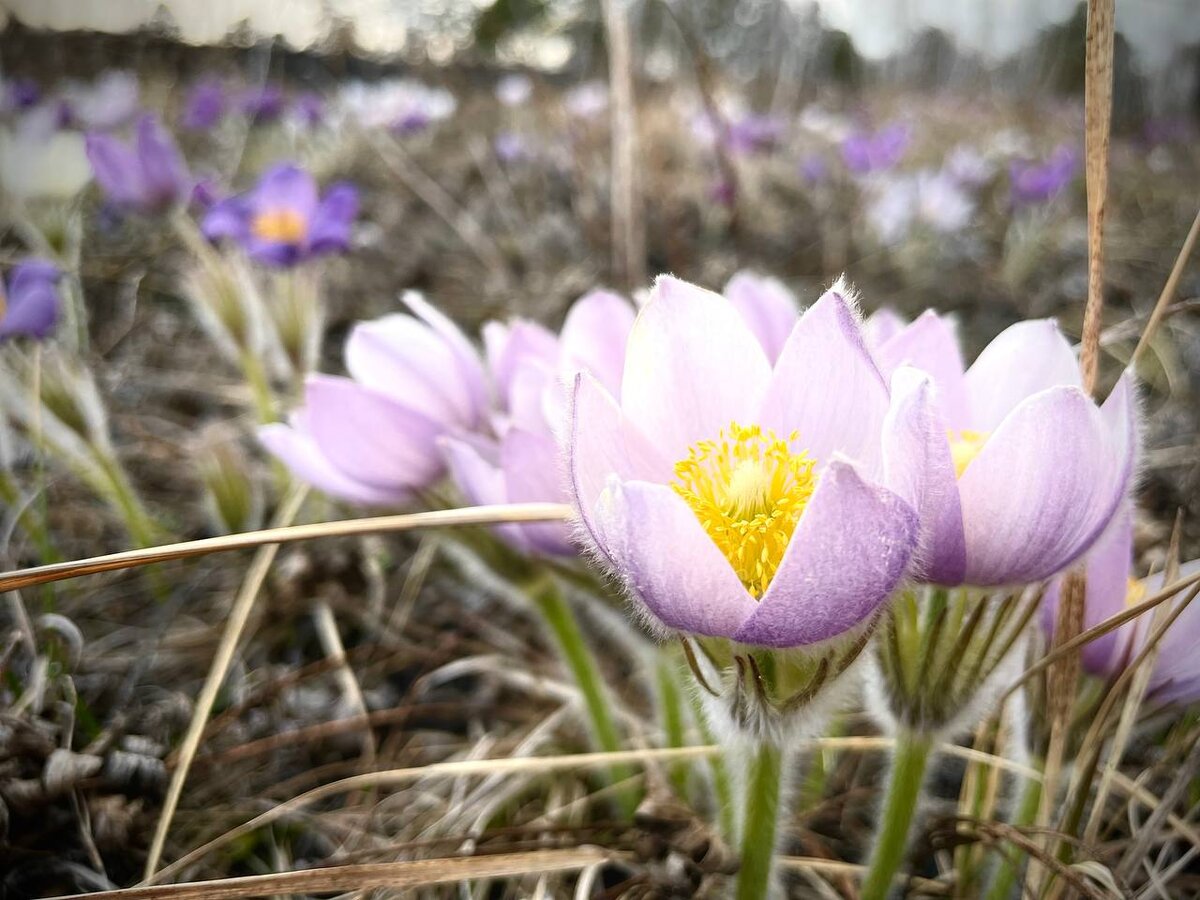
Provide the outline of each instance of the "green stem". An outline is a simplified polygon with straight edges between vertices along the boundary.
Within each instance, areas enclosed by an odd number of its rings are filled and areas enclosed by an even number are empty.
[[[860,894],[861,900],[885,900],[892,886],[893,881],[905,858],[910,830],[916,814],[932,743],[931,736],[905,731],[896,736],[896,746],[885,799],[875,838],[875,843]]]
[[[260,423],[269,424],[276,421],[277,415],[275,399],[266,372],[259,355],[249,350],[243,350],[241,356],[241,366],[246,383],[250,389],[253,403]]]
[[[736,843],[737,837],[737,828],[734,815],[733,789],[723,753],[709,758],[709,766],[717,810],[717,815],[722,834],[730,844]],[[693,715],[704,743],[708,745],[718,745],[719,741],[710,726],[700,697],[694,692],[690,692]]]
[[[603,751],[616,752],[622,749],[620,734],[612,714],[612,705],[607,695],[597,663],[583,636],[577,620],[558,584],[549,577],[538,580],[529,587],[528,592],[554,637],[564,661],[573,675],[582,694],[594,738]],[[627,816],[631,816],[641,799],[639,791],[625,790],[620,795],[621,810]],[[635,773],[631,767],[623,765],[611,768],[612,781],[622,781],[633,777]]]
[[[683,701],[677,680],[677,669],[674,659],[662,653],[656,665],[656,672],[663,727],[667,746],[671,748],[680,748],[686,745],[683,708]],[[688,797],[688,787],[690,772],[690,766],[687,761],[679,760],[669,765],[670,778],[679,797],[686,801]]]
[[[1017,807],[1014,811],[1010,824],[1018,828],[1032,825],[1036,819],[1041,799],[1042,787],[1040,780],[1026,779],[1024,783]],[[1008,853],[1003,853],[994,872],[991,884],[986,896],[986,900],[1007,900],[1011,897],[1016,881],[1019,869],[1019,865],[1011,859]]]
[[[737,900],[764,900],[770,893],[777,836],[784,754],[780,747],[770,742],[762,742],[757,748],[750,762],[746,783],[741,858],[736,894]]]

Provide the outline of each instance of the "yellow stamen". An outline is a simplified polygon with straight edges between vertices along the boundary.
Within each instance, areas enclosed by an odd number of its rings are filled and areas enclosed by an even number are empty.
[[[981,451],[989,436],[989,433],[970,430],[957,431],[951,430],[948,433],[953,463],[957,477],[961,478],[965,470]]]
[[[1127,608],[1135,606],[1144,600],[1146,596],[1146,588],[1142,581],[1131,577],[1127,579],[1127,590],[1125,598],[1125,604]]]
[[[253,218],[252,229],[256,236],[264,240],[290,244],[300,243],[307,234],[307,224],[304,218],[294,210],[283,208],[264,211]]]
[[[796,525],[816,487],[815,460],[790,446],[799,438],[795,431],[784,440],[758,426],[741,426],[735,422],[721,431],[717,439],[700,441],[689,448],[689,456],[673,466],[677,481],[671,487],[686,501],[709,536],[731,564],[743,584],[756,599],[762,597],[778,568]]]

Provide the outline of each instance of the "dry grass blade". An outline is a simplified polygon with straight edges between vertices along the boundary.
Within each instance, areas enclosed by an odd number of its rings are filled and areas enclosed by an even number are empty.
[[[536,851],[461,858],[448,858],[326,867],[307,870],[170,885],[136,887],[56,898],[52,900],[217,900],[275,895],[311,894],[369,890],[381,888],[411,888],[479,879],[508,877],[575,870],[605,862],[610,856],[594,846],[569,849]]]
[[[0,574],[0,593],[91,574],[139,567],[157,563],[274,544],[290,543],[321,538],[407,531],[422,528],[470,526],[508,523],[565,520],[572,514],[569,506],[551,503],[525,503],[461,508],[397,515],[359,518],[332,522],[274,528],[122,552],[81,560],[52,564]]]
[[[1107,198],[1109,150],[1112,105],[1113,61],[1115,32],[1114,15],[1114,0],[1088,0],[1085,59],[1085,137],[1088,234],[1088,292],[1082,332],[1081,366],[1085,388],[1091,393],[1095,393],[1099,359],[1099,345],[1103,307],[1104,269],[1103,234]]]
[[[161,858],[168,832],[192,762],[199,747],[209,715],[226,676],[256,598],[278,552],[279,544],[271,544],[261,548],[252,563],[232,606],[208,675],[199,695],[178,755],[178,762],[171,779],[144,868],[144,879],[152,878]],[[292,490],[279,510],[277,522],[282,524],[292,521],[299,511],[308,492],[307,487],[302,486]]]
[[[866,871],[866,866],[815,857],[780,856],[776,861],[781,869],[805,870],[823,875],[862,878]],[[949,896],[952,892],[952,885],[934,879],[897,875],[895,881],[899,885],[907,885],[913,889],[929,895]]]
[[[630,6],[625,0],[603,0],[602,4],[607,40],[610,87],[612,98],[611,148],[612,236],[614,270],[626,289],[633,290],[645,282],[645,242],[637,179],[637,125],[633,86],[633,67],[631,59]]]
[[[1197,214],[1178,254],[1170,274],[1157,301],[1150,317],[1140,337],[1130,360],[1130,366],[1135,368],[1139,359],[1160,325],[1174,297],[1190,256],[1200,236],[1200,209]]]

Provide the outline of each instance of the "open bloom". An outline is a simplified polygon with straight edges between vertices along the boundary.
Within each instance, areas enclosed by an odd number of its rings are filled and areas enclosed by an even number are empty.
[[[912,503],[921,495],[925,452],[919,439],[932,414],[928,379],[911,372],[903,390],[892,395],[861,339],[857,317],[839,290],[829,291],[800,317],[774,365],[734,306],[723,297],[668,277],[661,277],[629,337],[619,397],[586,372],[576,376],[566,441],[572,502],[595,549],[660,628],[729,639],[743,644],[777,648],[811,645],[854,632],[870,622],[905,573],[916,544],[918,520]]]
[[[299,478],[339,498],[358,503],[382,505],[400,503],[438,479],[445,470],[437,440],[449,431],[474,429],[487,409],[487,384],[478,355],[460,329],[416,294],[404,299],[415,315],[393,314],[356,326],[346,345],[346,364],[351,378],[311,375],[305,386],[304,406],[292,414],[289,424],[266,425],[259,433],[261,442]]]
[[[846,138],[841,145],[842,158],[847,170],[856,175],[862,175],[891,168],[903,158],[910,141],[910,131],[904,124],[893,123],[875,132],[861,131]]]
[[[724,295],[741,315],[750,329],[758,339],[772,365],[776,362],[799,317],[797,300],[790,290],[777,279],[759,275],[749,271],[740,271],[730,278],[724,289]]]
[[[340,100],[355,119],[368,128],[383,128],[402,136],[410,136],[420,132],[437,122],[450,118],[457,110],[457,102],[453,94],[443,88],[429,86],[417,80],[406,78],[395,78],[373,83],[355,82],[347,85],[341,90]]]
[[[133,144],[127,144],[109,133],[91,132],[86,136],[86,151],[97,182],[110,202],[122,210],[152,213],[164,211],[186,200],[190,195],[193,183],[184,160],[170,135],[152,115],[145,115],[138,120]]]
[[[309,173],[292,164],[284,163],[269,169],[250,193],[215,203],[207,212],[202,223],[202,230],[209,240],[233,239],[254,259],[275,266],[292,266],[314,257],[348,250],[351,230],[358,208],[358,190],[348,183],[335,184],[321,197],[314,179]]]
[[[20,336],[42,339],[48,337],[56,325],[60,315],[61,301],[57,288],[60,272],[54,265],[42,260],[31,259],[15,265],[9,276],[7,287],[0,282],[0,340]]]
[[[975,210],[974,201],[958,181],[944,171],[924,170],[913,175],[884,176],[871,188],[865,213],[868,221],[879,240],[885,244],[894,244],[905,238],[915,224],[920,223],[940,234],[956,233],[968,226]]]
[[[922,521],[922,574],[935,584],[1012,585],[1036,582],[1052,576],[1081,556],[1107,526],[1130,483],[1136,446],[1135,408],[1129,376],[1124,377],[1099,409],[1082,389],[1076,356],[1053,320],[1025,321],[1012,326],[997,336],[966,371],[951,321],[929,311],[879,343],[874,354],[885,374],[904,364],[914,366],[933,376],[938,410],[936,428],[927,435],[930,469]]]
[[[1056,197],[1073,179],[1079,167],[1078,155],[1070,146],[1059,146],[1045,162],[1018,160],[1010,164],[1011,194],[1013,204],[1017,206],[1044,203]]]
[[[186,95],[181,122],[183,127],[190,130],[208,130],[218,125],[226,114],[229,101],[228,93],[224,85],[218,79],[208,78],[193,84]]]
[[[569,502],[556,436],[561,431],[566,409],[565,384],[576,371],[586,371],[610,390],[618,389],[626,344],[634,319],[633,306],[623,297],[604,291],[593,291],[573,304],[558,336],[534,322],[490,323],[483,329],[488,363],[500,406],[491,423],[493,434],[450,434],[441,440],[454,481],[473,504],[517,502]],[[522,551],[556,555],[575,553],[567,525],[554,522],[501,526],[496,530]]]
[[[1150,597],[1164,587],[1162,573],[1140,580],[1133,577],[1133,517],[1130,503],[1124,503],[1112,522],[1087,555],[1085,562],[1086,584],[1083,627],[1089,629]],[[1167,702],[1186,703],[1200,699],[1200,661],[1194,651],[1200,636],[1200,605],[1194,600],[1181,612],[1162,637],[1147,691],[1156,698]],[[1086,644],[1082,649],[1083,666],[1092,674],[1104,678],[1115,677],[1143,650],[1154,629],[1155,612],[1148,612]],[[1054,631],[1062,579],[1055,579],[1048,587],[1042,609],[1042,623],[1048,634]],[[1194,560],[1180,567],[1180,576],[1184,578],[1200,573],[1200,560]],[[1188,592],[1186,588],[1166,603],[1181,604]]]

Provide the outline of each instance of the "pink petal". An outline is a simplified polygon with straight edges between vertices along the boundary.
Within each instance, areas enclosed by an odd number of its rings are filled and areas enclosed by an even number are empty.
[[[889,404],[886,385],[863,341],[855,315],[841,295],[830,290],[805,312],[790,336],[775,367],[757,422],[783,436],[798,429],[800,445],[822,464],[841,452],[874,471],[880,462],[880,429]]]
[[[506,492],[510,502],[568,502],[563,468],[557,446],[551,436],[514,428],[503,436],[500,446],[500,459],[506,485]],[[565,523],[547,522],[519,526],[532,549],[538,552],[559,555],[567,555],[575,553]]]
[[[755,610],[733,637],[741,643],[779,648],[810,645],[835,638],[869,621],[891,595],[903,577],[916,545],[918,521],[915,512],[895,494],[864,482],[852,466],[837,459],[827,467],[799,523],[772,582]]]
[[[626,345],[635,319],[635,312],[629,301],[619,295],[596,289],[575,302],[569,310],[560,333],[563,374],[570,377],[580,370],[590,372],[611,394],[619,392],[624,365]]]
[[[354,503],[369,505],[391,505],[403,503],[409,496],[405,490],[397,488],[383,488],[357,481],[332,465],[323,455],[309,434],[300,427],[280,423],[262,426],[257,435],[264,447],[284,464],[295,477],[332,496]]]
[[[870,315],[863,324],[863,335],[868,347],[874,350],[880,347],[885,342],[903,330],[906,324],[903,318],[894,310],[889,307],[882,307]]]
[[[1053,319],[1018,322],[1003,331],[986,347],[966,373],[965,380],[971,422],[965,427],[986,432],[994,430],[1015,407],[1029,397],[1047,388],[1060,385],[1081,386],[1080,373],[1074,353]]]
[[[929,309],[905,328],[883,343],[875,352],[875,358],[884,374],[889,375],[900,365],[910,365],[929,373],[933,378],[940,406],[945,416],[948,427],[959,429],[968,427],[968,409],[963,360],[953,322]]]
[[[725,286],[724,295],[733,304],[762,345],[770,363],[775,363],[799,317],[798,304],[795,297],[779,280],[744,271],[735,274]]]
[[[733,307],[721,296],[665,275],[657,280],[650,299],[637,318],[629,340],[621,394],[622,408],[631,421],[672,461],[686,457],[689,447],[700,440],[714,438],[733,421],[751,422],[771,373],[761,346]]]
[[[482,361],[476,349],[454,322],[430,304],[419,294],[413,291],[406,291],[402,299],[415,315],[429,325],[453,350],[458,361],[458,371],[468,388],[477,416],[481,416],[489,403],[490,390]]]
[[[596,513],[602,547],[630,592],[661,625],[688,633],[731,638],[757,605],[688,506],[669,486],[635,481],[622,483],[614,476],[598,503]]]

